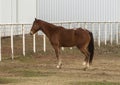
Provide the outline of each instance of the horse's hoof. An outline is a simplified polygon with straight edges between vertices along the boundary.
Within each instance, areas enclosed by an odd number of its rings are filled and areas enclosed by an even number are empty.
[[[84,67],[86,64],[86,62],[83,62]]]
[[[87,67],[86,67],[82,70],[86,71],[87,69]]]
[[[62,65],[62,64],[56,66],[58,67],[56,68],[61,69]]]
[[[58,69],[61,69],[61,66],[57,66]]]

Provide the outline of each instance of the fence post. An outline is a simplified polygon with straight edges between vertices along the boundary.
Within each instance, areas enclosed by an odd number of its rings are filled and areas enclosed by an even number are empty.
[[[100,48],[100,34],[101,36],[100,31],[100,23],[98,23],[99,27],[97,28],[99,28],[98,33],[98,45]]]
[[[25,36],[24,29],[24,25],[22,23],[22,28],[23,40],[23,54],[25,57]]]
[[[107,43],[107,24],[105,22],[105,46]]]
[[[33,51],[35,54],[36,50],[36,42],[34,41],[36,41],[35,37],[35,33],[33,36]]]
[[[85,29],[87,29],[87,23],[85,21]]]
[[[116,33],[116,43],[118,46],[118,26],[119,24],[117,22]]]
[[[0,31],[0,61],[2,61],[1,52],[1,28]]]
[[[13,60],[14,59],[14,55],[13,42],[13,25],[11,25],[11,51],[12,55],[11,53],[12,59]]]
[[[67,23],[69,24],[69,29],[71,29],[71,23]],[[72,47],[70,47],[70,50],[72,50]]]
[[[113,33],[112,26],[112,22],[111,24],[111,41],[110,39],[111,43],[112,46],[113,41],[112,37],[113,35],[112,31]]]
[[[87,28],[86,27],[86,22],[84,22],[83,25],[83,29]]]
[[[64,47],[61,47],[62,51],[64,51]],[[61,25],[62,27],[62,22]]]
[[[95,27],[94,23],[90,23],[92,24],[92,30],[93,38],[95,38],[94,29],[94,25]],[[95,41],[95,40],[94,39],[94,41]]]
[[[92,31],[94,37],[94,23],[92,23]]]
[[[46,52],[46,38],[44,37],[46,37],[44,33],[43,36],[43,51]]]

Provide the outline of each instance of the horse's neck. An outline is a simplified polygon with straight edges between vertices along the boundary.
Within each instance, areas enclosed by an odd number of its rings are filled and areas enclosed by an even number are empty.
[[[52,34],[51,31],[54,30],[55,27],[56,26],[49,23],[44,22],[42,28],[42,32],[46,34],[45,35],[49,38]]]

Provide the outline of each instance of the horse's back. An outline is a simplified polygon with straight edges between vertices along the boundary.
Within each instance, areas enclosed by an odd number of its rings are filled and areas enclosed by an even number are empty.
[[[89,42],[90,38],[89,35],[89,31],[81,28],[76,28],[78,29],[66,29],[61,31],[60,36],[60,41],[63,46],[73,46],[85,43],[85,42]]]
[[[60,29],[58,34],[59,36],[59,40],[60,46],[67,47],[74,46],[75,44],[75,34],[74,36],[75,32],[73,29],[61,29],[61,31]]]
[[[75,33],[78,45],[79,44],[84,44],[89,43],[90,39],[90,35],[89,32],[91,32],[86,29],[78,28]]]

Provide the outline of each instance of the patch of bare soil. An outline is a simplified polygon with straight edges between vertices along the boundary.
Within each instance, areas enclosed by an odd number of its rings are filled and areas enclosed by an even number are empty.
[[[65,48],[65,50],[63,51],[61,51],[61,55],[63,63],[62,69],[58,69],[56,68],[57,62],[54,51],[47,39],[47,51],[45,52],[43,52],[42,47],[42,43],[41,41],[42,37],[37,36],[36,40],[37,39],[38,40],[36,45],[37,49],[37,52],[34,54],[32,51],[32,43],[32,39],[30,36],[26,36],[27,38],[26,43],[26,56],[22,56],[22,50],[21,46],[22,46],[20,42],[22,42],[22,38],[21,37],[17,37],[17,41],[14,41],[15,45],[14,47],[15,51],[15,59],[13,60],[11,60],[7,54],[3,54],[3,55],[3,57],[7,57],[8,58],[3,58],[3,61],[1,62],[0,63],[0,84],[3,84],[1,83],[2,81],[6,82],[10,79],[11,79],[16,82],[10,82],[6,84],[9,85],[82,85],[82,84],[77,82],[106,82],[118,83],[114,85],[119,85],[120,85],[120,46],[115,46],[117,45],[112,46],[108,45],[109,46],[104,46],[104,45],[99,48],[96,44],[95,47],[95,53],[92,65],[89,69],[85,71],[83,70],[84,66],[82,64],[84,59],[84,55],[80,53],[78,49],[74,48],[71,51],[69,48]],[[3,40],[5,41],[2,40],[3,43],[2,52],[3,53],[6,51],[10,52],[9,49],[9,44],[7,44],[7,39]],[[112,85],[114,84],[104,84],[107,85]],[[92,85],[96,85],[96,83],[94,84],[89,84]],[[89,85],[88,83],[85,85]],[[16,40],[16,38],[14,38],[15,40]]]

